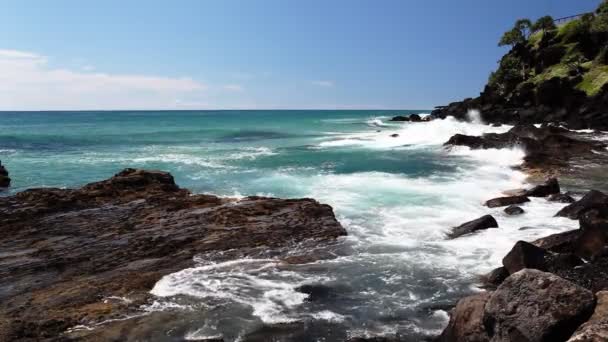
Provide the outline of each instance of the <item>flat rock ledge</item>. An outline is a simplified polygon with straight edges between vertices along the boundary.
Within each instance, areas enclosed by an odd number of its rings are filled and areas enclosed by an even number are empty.
[[[218,251],[229,251],[237,258],[261,251],[288,250],[296,244],[330,242],[347,233],[335,217],[331,207],[310,199],[287,199],[248,197],[239,200],[208,195],[192,195],[188,190],[179,188],[167,172],[126,169],[111,178],[76,189],[45,188],[28,190],[9,197],[0,197],[0,337],[0,341],[15,341],[64,340],[66,329],[78,325],[91,325],[105,320],[123,317],[151,300],[150,290],[163,275],[193,266],[193,256]],[[104,300],[117,297],[127,297],[129,302]],[[312,256],[303,256],[300,260],[311,260]]]

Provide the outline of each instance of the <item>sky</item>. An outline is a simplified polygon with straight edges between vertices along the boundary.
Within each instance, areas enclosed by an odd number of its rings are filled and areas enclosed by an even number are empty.
[[[305,0],[173,0],[72,1],[68,0],[0,0],[0,110],[189,109],[428,109],[478,94],[507,48],[496,46],[501,34],[512,26],[517,17],[534,19],[547,14],[557,18],[594,10],[600,0]]]

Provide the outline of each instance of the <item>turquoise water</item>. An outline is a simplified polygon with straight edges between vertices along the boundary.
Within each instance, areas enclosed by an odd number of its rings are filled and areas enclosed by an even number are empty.
[[[287,324],[305,324],[307,340],[340,341],[349,336],[398,334],[413,341],[438,334],[448,321],[443,306],[476,289],[477,276],[496,267],[515,241],[531,239],[575,227],[576,222],[552,217],[560,206],[537,199],[526,205],[532,216],[508,217],[499,209],[487,209],[480,204],[504,190],[526,186],[525,176],[510,167],[519,163],[524,153],[516,150],[470,151],[466,149],[446,149],[442,145],[451,135],[507,131],[509,127],[491,127],[478,123],[460,123],[450,118],[426,123],[390,123],[387,118],[422,111],[246,111],[64,112],[0,113],[0,158],[11,174],[13,185],[6,194],[40,186],[75,187],[109,177],[124,167],[170,170],[179,185],[195,192],[229,196],[263,195],[281,197],[311,197],[331,205],[350,235],[324,252],[336,254],[337,258],[306,265],[284,265],[269,259],[246,259],[223,263],[208,263],[203,255],[195,267],[163,278],[152,291],[160,298],[148,311],[177,311],[182,319],[167,322],[167,327],[158,327],[157,341],[222,335],[228,342],[241,339],[263,329],[265,341],[271,337],[281,341],[299,340],[267,328]],[[501,228],[450,241],[444,238],[449,228],[488,213],[495,215]],[[311,302],[294,288],[308,283],[323,284],[339,290],[339,299]],[[523,226],[533,226],[537,229],[518,230]]]

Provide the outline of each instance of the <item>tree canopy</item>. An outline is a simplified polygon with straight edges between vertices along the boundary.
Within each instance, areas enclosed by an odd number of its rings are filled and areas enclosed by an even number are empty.
[[[532,31],[536,32],[537,31],[548,31],[552,30],[556,28],[556,26],[554,23],[554,19],[550,16],[544,16],[540,18],[532,25]]]

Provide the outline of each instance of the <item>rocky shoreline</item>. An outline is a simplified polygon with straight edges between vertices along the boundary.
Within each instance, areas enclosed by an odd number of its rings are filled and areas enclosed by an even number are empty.
[[[592,189],[576,202],[568,193],[561,193],[557,179],[551,178],[544,183],[527,190],[510,191],[506,196],[488,200],[486,207],[506,207],[507,214],[521,214],[516,205],[529,201],[528,197],[541,197],[566,205],[556,215],[579,221],[580,229],[552,235],[532,242],[518,241],[503,260],[503,265],[481,278],[488,291],[461,299],[451,312],[449,324],[437,341],[447,342],[470,341],[608,341],[608,195]],[[559,175],[577,176],[572,164],[607,165],[606,144],[557,126],[544,124],[540,127],[521,124],[502,134],[488,134],[481,136],[454,135],[445,146],[467,146],[473,149],[504,148],[522,148],[526,155],[520,168],[535,178]],[[499,227],[491,216],[487,215],[455,228],[448,238],[455,238],[478,230]]]
[[[193,266],[193,256],[213,252],[222,252],[223,258],[234,259],[239,257],[264,255],[285,263],[303,263],[322,258],[311,248],[294,248],[303,244],[314,246],[331,243],[347,233],[335,217],[331,207],[309,199],[287,199],[248,197],[239,200],[208,195],[194,195],[176,185],[172,176],[167,172],[126,169],[107,180],[89,184],[79,189],[32,189],[0,199],[0,341],[147,339],[144,331],[141,335],[130,335],[137,322],[130,326],[123,319],[141,314],[141,307],[151,302],[150,290],[162,276]],[[71,332],[72,328],[79,326],[90,327],[104,323],[104,328]]]

